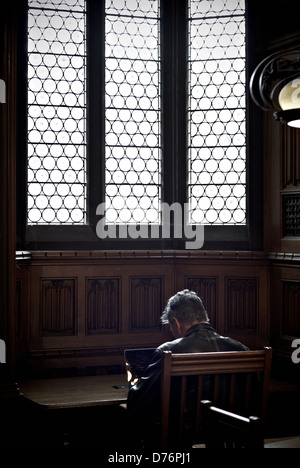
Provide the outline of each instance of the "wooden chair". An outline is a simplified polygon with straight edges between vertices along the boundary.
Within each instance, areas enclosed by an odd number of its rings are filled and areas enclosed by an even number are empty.
[[[205,447],[209,449],[240,448],[264,448],[264,439],[262,433],[261,419],[255,416],[251,416],[248,418],[214,407],[210,401],[202,401],[204,435]]]
[[[262,429],[263,431],[266,419],[272,351],[271,347],[255,351],[173,354],[169,351],[164,352],[163,359],[161,397],[161,448],[178,447],[182,446],[186,448],[202,441],[203,432],[201,400],[208,400],[225,410],[246,416],[254,413],[261,418]],[[257,406],[252,407],[257,394]]]

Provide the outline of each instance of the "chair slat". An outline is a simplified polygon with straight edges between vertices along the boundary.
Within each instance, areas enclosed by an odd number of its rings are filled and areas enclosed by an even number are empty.
[[[203,395],[203,376],[199,374],[197,381],[197,387],[196,406],[195,426],[195,431],[196,437],[199,433],[200,429],[200,424],[202,408],[201,402]]]
[[[181,386],[180,406],[179,413],[179,436],[181,439],[183,430],[184,424],[184,418],[186,399],[187,381],[187,377],[185,376],[182,377]]]
[[[231,412],[234,406],[235,397],[236,387],[236,374],[231,374],[230,379],[230,387],[229,404],[229,408]]]
[[[213,401],[217,404],[219,403],[219,399],[220,383],[219,385],[220,380],[220,376],[216,374],[214,376],[214,380]]]

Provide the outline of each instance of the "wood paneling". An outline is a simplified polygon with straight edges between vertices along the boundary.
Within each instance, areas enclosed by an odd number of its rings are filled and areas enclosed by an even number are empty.
[[[277,353],[291,360],[291,344],[294,339],[300,337],[300,265],[298,261],[292,261],[288,264],[281,262],[274,262],[271,268],[271,280],[272,286],[270,307],[272,311],[271,320],[271,339]]]
[[[269,252],[268,256],[270,260],[270,343],[274,350],[273,357],[274,366],[280,369],[279,375],[280,379],[286,374],[292,375],[299,373],[296,365],[292,364],[291,357],[292,350],[291,345],[292,341],[300,336],[299,325],[299,302],[297,290],[300,279],[300,159],[300,136],[299,129],[289,127],[276,121],[271,113],[265,113],[265,124],[264,128],[265,142],[265,223],[265,250]],[[279,29],[269,47],[269,54],[285,49],[291,49],[298,46],[298,34],[291,33],[284,36]]]
[[[202,277],[204,278],[196,277],[185,277],[185,287],[190,290],[195,291],[202,300],[206,308],[209,312],[210,322],[212,326],[216,327],[217,319],[217,290],[218,292],[217,283],[217,277]]]
[[[284,195],[282,200],[283,206],[283,232],[284,236],[292,236],[293,238],[300,237],[300,194],[296,194]]]
[[[227,330],[231,332],[235,330],[245,330],[256,331],[258,320],[258,310],[259,305],[258,298],[259,293],[258,288],[259,283],[258,278],[238,278],[226,278],[226,294],[227,298],[226,302],[227,312]]]
[[[43,337],[50,336],[67,336],[76,334],[76,279],[63,278],[47,279],[42,278],[40,282],[40,291],[41,295],[40,306],[40,320],[41,334]]]
[[[266,140],[265,138],[266,152],[265,175],[265,218],[266,250],[270,252],[300,253],[300,138],[300,134],[298,129],[289,127],[275,121],[274,117],[268,114],[266,117],[265,128]]]
[[[298,257],[293,260],[292,254],[288,260],[283,261],[280,255],[277,261],[272,261],[271,272],[271,286],[272,284],[270,305],[271,311],[271,318],[270,327],[271,333],[270,337],[272,346],[274,350],[273,359],[275,373],[274,375],[281,379],[286,379],[299,382],[299,365],[292,363],[292,353],[293,351],[292,344],[295,339],[299,339],[300,335],[300,263]]]
[[[168,299],[179,290],[186,288],[196,291],[202,299],[212,323],[219,333],[230,335],[254,349],[268,344],[269,322],[269,262],[263,253],[239,252],[141,252],[33,252],[23,266],[19,263],[19,275],[23,297],[28,297],[27,303],[19,302],[18,315],[22,317],[22,328],[28,331],[28,337],[20,348],[18,359],[23,371],[30,375],[53,371],[57,375],[63,375],[63,369],[67,373],[101,373],[105,369],[120,369],[124,364],[124,349],[131,347],[153,347],[173,338],[168,327],[162,327],[160,318]]]
[[[147,330],[151,333],[151,330],[160,330],[161,328],[160,319],[163,306],[163,277],[145,277],[141,278],[130,278],[130,290],[131,294],[130,299],[130,311],[131,331],[138,331]]]
[[[87,330],[87,334],[119,333],[120,329],[120,312],[119,308],[120,284],[120,278],[113,278],[106,277],[102,278],[86,278],[86,308]]]
[[[288,126],[281,126],[282,136],[282,144],[281,148],[282,158],[282,164],[281,181],[282,189],[286,189],[292,187],[300,186],[300,163],[299,156],[300,150],[299,133],[298,129],[295,129]]]
[[[16,343],[15,336],[15,321],[16,293],[15,286],[16,282],[15,261],[16,227],[16,159],[18,138],[16,125],[17,121],[17,102],[16,98],[17,84],[17,77],[20,72],[17,65],[17,41],[16,34],[19,12],[15,1],[11,1],[1,13],[0,24],[0,48],[1,52],[0,65],[0,76],[5,84],[5,102],[0,103],[0,233],[0,337],[6,343],[6,365],[1,365],[0,372],[0,384],[3,377],[14,376],[15,352]]]
[[[282,300],[283,320],[283,324],[282,331],[283,335],[294,337],[300,337],[300,281],[290,281],[282,280]]]

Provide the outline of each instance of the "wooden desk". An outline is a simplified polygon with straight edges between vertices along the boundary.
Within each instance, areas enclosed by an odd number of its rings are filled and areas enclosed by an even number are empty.
[[[18,384],[25,403],[24,413],[21,420],[25,422],[24,435],[26,439],[25,446],[38,448],[67,447],[100,447],[104,448],[116,437],[118,428],[122,431],[122,419],[126,418],[126,411],[120,405],[127,402],[128,385],[125,374],[119,375],[87,376],[23,381]]]
[[[125,374],[120,375],[112,375],[90,376],[62,378],[47,379],[23,381],[19,385],[20,391],[27,399],[45,409],[54,409],[77,408],[114,405],[119,405],[127,401],[128,388]]]
[[[265,440],[265,448],[300,448],[300,437],[290,437],[288,438],[275,439]]]

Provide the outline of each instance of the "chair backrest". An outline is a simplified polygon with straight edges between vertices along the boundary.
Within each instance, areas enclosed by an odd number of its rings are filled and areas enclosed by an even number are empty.
[[[214,407],[210,401],[202,401],[203,415],[204,437],[205,447],[209,449],[222,448],[264,448],[264,440],[262,432],[262,428],[261,419],[255,416],[251,416],[248,418]]]
[[[272,352],[272,348],[264,348],[263,350],[253,351],[221,352],[173,354],[169,351],[164,352],[163,357],[161,397],[161,446],[166,448],[173,444],[178,447],[178,444],[197,443],[203,430],[202,423],[201,400],[210,400],[214,405],[226,410],[247,416],[253,415],[261,417],[263,430],[266,419]],[[255,399],[255,407],[252,407]]]

